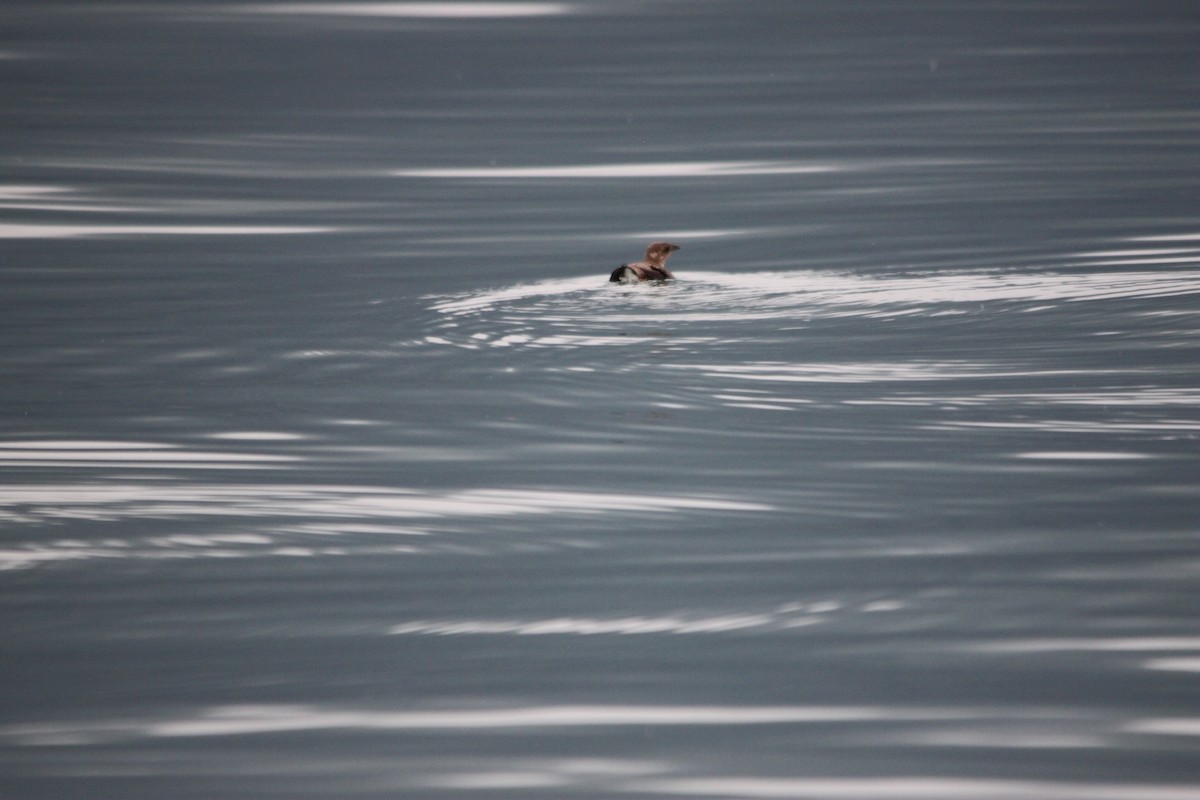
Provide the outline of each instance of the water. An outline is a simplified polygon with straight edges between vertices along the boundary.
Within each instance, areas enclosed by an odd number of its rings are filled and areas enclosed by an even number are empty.
[[[911,3],[9,4],[3,12],[0,148],[0,605],[0,796],[15,798],[417,797],[1028,798],[1200,798],[1198,475],[1200,271],[1195,43],[1200,26],[1190,3]],[[659,238],[681,243],[671,285],[610,286],[606,274]]]

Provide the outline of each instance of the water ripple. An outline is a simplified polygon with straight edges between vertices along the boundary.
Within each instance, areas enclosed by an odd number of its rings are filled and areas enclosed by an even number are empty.
[[[107,225],[59,223],[0,223],[0,239],[57,239],[144,236],[268,236],[328,233],[336,229],[327,227],[275,225],[169,225],[141,224]]]
[[[283,469],[301,460],[298,456],[270,454],[183,449],[169,444],[149,442],[130,442],[87,440],[22,440],[0,442],[0,466],[28,469],[40,467],[83,467],[99,469]]]
[[[684,510],[734,511],[770,511],[769,505],[713,496],[690,496],[644,495],[545,489],[472,489],[439,493],[412,489],[347,485],[275,485],[102,482],[0,487],[0,517],[18,515],[11,509],[20,508],[19,516],[26,521],[48,520],[65,515],[75,518],[100,520],[141,518],[164,519],[192,516],[264,517],[312,519],[334,517],[347,519],[485,517],[556,513],[591,514],[601,512],[662,513]]]
[[[840,723],[920,722],[944,720],[968,720],[997,714],[981,709],[926,707],[850,706],[815,706],[561,705],[482,709],[376,710],[287,705],[257,705],[249,706],[216,706],[173,719],[100,721],[92,723],[38,723],[0,727],[2,738],[24,745],[40,746],[66,744],[99,743],[145,738],[189,738],[254,735],[327,730],[460,731],[496,731],[529,729],[694,726],[806,725]],[[1020,710],[1006,710],[1000,716],[1021,716]]]
[[[705,635],[743,632],[778,633],[811,627],[830,620],[835,612],[869,614],[902,611],[907,602],[896,599],[864,601],[850,608],[836,600],[788,603],[762,611],[700,614],[696,613],[648,614],[611,617],[576,617],[566,616],[531,619],[458,619],[418,620],[396,624],[388,632],[393,635],[423,635],[446,636],[471,635],[559,636],[634,635]]]
[[[603,179],[624,178],[711,177],[814,174],[844,171],[848,167],[830,163],[814,163],[791,161],[707,161],[703,162],[676,162],[512,167],[399,169],[392,172],[395,177],[448,179]]]
[[[504,519],[551,515],[581,518],[609,514],[653,516],[695,512],[748,513],[774,510],[770,505],[711,495],[698,496],[606,493],[577,490],[489,488],[436,492],[404,488],[347,485],[215,484],[153,481],[109,481],[0,486],[0,521],[19,526],[31,539],[25,542],[9,540],[0,552],[0,569],[22,568],[50,562],[108,559],[219,558],[258,556],[303,556],[344,555],[352,552],[391,553],[431,552],[448,543],[417,546],[412,537],[458,534],[462,520],[484,520],[491,529]],[[99,534],[85,535],[82,523],[120,523],[126,527],[138,521],[155,521],[154,531],[146,535],[116,534],[101,524]],[[197,520],[209,520],[216,530],[172,534],[169,523],[180,520],[192,532]],[[71,536],[47,541],[38,529],[71,522]]]
[[[629,790],[644,794],[679,797],[776,798],[780,800],[910,800],[1007,800],[1018,797],[1027,800],[1197,800],[1198,787],[1188,785],[1055,781],[892,776],[880,778],[768,778],[753,776],[725,777],[649,780],[637,783]]]
[[[803,324],[812,320],[844,317],[889,318],[977,313],[985,304],[994,313],[996,303],[1019,312],[1046,312],[1061,304],[1135,299],[1186,297],[1200,294],[1200,269],[1177,270],[1017,273],[993,271],[874,276],[810,270],[734,274],[679,272],[677,282],[660,285],[614,286],[599,275],[558,279],[482,291],[427,297],[431,308],[440,316],[428,341],[473,349],[488,347],[560,347],[636,345],[644,341],[632,325],[672,325],[671,337],[687,336],[692,343],[716,338],[680,326],[772,320]]]
[[[277,2],[235,6],[230,10],[237,13],[267,15],[439,19],[495,19],[563,15],[578,10],[578,6],[565,3],[535,2],[361,2],[335,3],[310,2]]]

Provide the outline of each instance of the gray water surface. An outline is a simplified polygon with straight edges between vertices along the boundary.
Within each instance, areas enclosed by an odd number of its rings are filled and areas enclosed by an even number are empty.
[[[6,4],[0,50],[0,793],[4,798],[713,798],[1139,800],[1200,799],[1200,352],[1199,19],[1187,2],[713,2]],[[679,243],[670,284],[609,285],[607,273],[660,238]]]

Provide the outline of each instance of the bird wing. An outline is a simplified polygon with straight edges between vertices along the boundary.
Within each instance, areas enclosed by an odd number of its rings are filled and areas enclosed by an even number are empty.
[[[637,271],[629,265],[623,264],[611,273],[609,281],[621,283],[636,282],[641,279]]]

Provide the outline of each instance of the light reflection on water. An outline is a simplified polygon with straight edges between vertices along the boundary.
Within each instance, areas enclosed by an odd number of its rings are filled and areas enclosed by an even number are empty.
[[[290,462],[300,461],[296,456],[185,450],[164,444],[131,442],[20,441],[16,442],[0,442],[0,466],[28,469],[40,467],[85,467],[97,469],[152,468],[159,469],[286,469]]]
[[[632,789],[654,795],[685,797],[768,798],[807,800],[892,800],[896,798],[922,798],[926,800],[1002,800],[1019,796],[1027,800],[1076,800],[1081,797],[1099,800],[1195,800],[1193,789],[1169,784],[1145,783],[1114,785],[1105,782],[1013,780],[966,778],[918,778],[856,779],[822,778],[774,779],[723,776],[697,779],[671,779],[634,782]],[[1052,740],[1045,746],[1055,749],[1074,746],[1079,741],[1086,748],[1092,737],[1082,739]],[[1011,746],[1012,739],[1006,737],[1000,741]]]
[[[428,708],[408,710],[261,704],[209,707],[171,717],[129,718],[0,727],[0,738],[28,747],[63,748],[155,741],[162,743],[249,738],[259,736],[382,733],[496,738],[521,733],[538,741],[572,731],[598,734],[606,730],[663,736],[674,728],[768,730],[792,737],[821,737],[845,746],[891,745],[912,752],[926,747],[961,752],[975,748],[1032,754],[1153,747],[1156,736],[1195,736],[1197,720],[1131,716],[1116,711],[1081,713],[1068,709],[858,705],[764,706],[548,705],[469,710]],[[699,767],[681,756],[656,758],[488,756],[429,756],[418,761],[391,756],[388,785],[394,790],[566,790],[619,795],[752,797],[869,800],[883,798],[1075,800],[1189,800],[1196,795],[1191,787],[1165,782],[1120,782],[1062,779],[1017,780],[1000,777],[922,777],[761,776],[720,758]],[[213,754],[237,774],[247,767],[242,754],[220,750]],[[333,763],[321,765],[322,775],[339,773]]]
[[[420,730],[463,730],[478,731],[532,728],[659,726],[696,725],[703,726],[809,724],[970,718],[975,715],[966,710],[823,707],[700,707],[574,706],[462,711],[406,711],[388,712],[323,710],[318,708],[257,706],[210,709],[192,718],[125,726],[119,723],[111,727],[100,725],[93,728],[55,730],[53,726],[20,727],[0,729],[0,733],[28,739],[30,743],[53,744],[59,735],[63,742],[105,741],[109,736],[159,737],[166,738],[228,736],[329,729]]]
[[[0,768],[19,798],[128,797],[572,796],[1173,800],[1196,797],[1197,576],[1196,537],[1200,240],[1195,215],[1194,25],[1174,5],[941,3],[935,27],[919,4],[691,2],[17,4],[5,49],[4,182],[1,186],[0,563],[5,673]],[[610,286],[607,272],[660,237],[683,244],[671,285]]]
[[[280,353],[283,361],[394,363],[401,370],[411,349],[561,351],[573,357],[546,364],[513,362],[524,372],[560,381],[566,409],[582,401],[570,399],[573,389],[629,380],[615,371],[594,352],[610,348],[632,351],[615,370],[635,380],[662,419],[678,419],[679,430],[703,430],[689,415],[720,409],[748,414],[806,416],[814,409],[928,409],[930,416],[912,420],[911,429],[928,433],[1135,434],[1160,443],[1194,435],[1198,422],[1185,413],[1199,402],[1196,386],[1155,385],[1164,377],[1160,368],[1011,356],[1001,361],[894,355],[879,360],[747,361],[746,355],[780,334],[800,342],[822,325],[846,320],[953,319],[956,316],[993,323],[1035,312],[1050,321],[1091,303],[1122,307],[1136,301],[1190,298],[1200,293],[1200,271],[982,271],[871,275],[804,269],[760,274],[682,272],[670,285],[613,286],[601,274],[425,298],[427,334],[390,349]],[[146,441],[35,439],[0,442],[0,466],[27,470],[82,470],[105,476],[105,481],[17,485],[0,491],[0,511],[25,525],[53,520],[255,519],[250,528],[136,538],[110,536],[36,544],[32,541],[5,551],[9,568],[63,559],[339,555],[381,548],[380,553],[431,552],[442,546],[379,544],[378,535],[425,536],[453,531],[461,520],[473,526],[512,515],[738,514],[802,507],[812,517],[893,519],[887,503],[826,488],[765,492],[735,482],[719,493],[678,490],[689,479],[685,471],[671,490],[587,491],[567,482],[563,486],[492,485],[446,493],[400,486],[262,483],[240,485],[162,479],[174,471],[304,472],[334,462],[481,464],[512,458],[516,447],[554,459],[569,453],[618,458],[634,450],[629,445],[577,437],[561,443],[527,441],[533,425],[516,421],[504,426],[485,420],[453,426],[459,435],[486,429],[495,440],[490,449],[467,434],[463,443],[439,442],[436,426],[426,438],[430,440],[351,445],[328,444],[328,433],[234,430],[204,434],[208,440],[243,445],[243,450],[214,449]],[[1015,463],[1044,464],[1048,475],[1063,465],[1105,469],[1122,463],[1178,458],[1149,446],[1040,446],[1033,440],[990,450],[968,463],[904,461],[897,458],[849,459],[846,466],[867,471],[1013,472]],[[1137,315],[1163,321],[1186,320],[1185,309],[1138,307]],[[1086,310],[1081,319],[1087,337],[1116,317]],[[1125,258],[1129,249],[1084,252],[1080,256]],[[139,473],[149,480],[114,481],[114,471]],[[990,412],[988,418],[957,418],[948,412]],[[542,421],[540,427],[557,434],[565,423]],[[1096,410],[1103,416],[1081,419],[1074,412]],[[736,361],[711,358],[732,348]]]
[[[869,363],[853,363],[787,364],[774,362],[741,364],[704,364],[672,365],[675,368],[698,371],[709,377],[730,377],[744,381],[776,383],[834,383],[941,382],[957,380],[1019,378],[1031,378],[1080,374],[1070,370],[1044,370],[1016,369],[1010,365],[994,365],[965,361],[964,362],[906,363],[881,362]]]
[[[189,225],[156,225],[152,224],[122,225],[34,224],[0,224],[0,239],[45,239],[90,238],[118,236],[238,236],[287,235],[326,233],[332,229],[325,228],[288,226]]]
[[[222,484],[155,480],[121,482],[110,480],[75,483],[41,483],[0,487],[0,520],[32,534],[24,543],[13,537],[0,552],[0,569],[22,568],[54,562],[102,559],[135,559],[334,556],[368,552],[398,554],[440,551],[453,546],[464,520],[487,527],[504,518],[553,515],[557,520],[606,514],[632,516],[696,513],[746,514],[773,510],[770,505],[712,496],[682,496],[554,490],[482,489],[440,493],[391,487],[284,484]],[[139,521],[195,521],[208,519],[221,523],[216,531],[174,534],[160,533],[131,537],[113,530]],[[103,460],[81,462],[98,470],[146,468],[145,452],[132,446],[124,452],[100,451]],[[38,529],[53,529],[66,523],[104,523],[91,534],[48,539]],[[390,537],[422,537],[441,533],[443,538],[426,545],[412,543],[390,544]],[[171,453],[186,463],[166,466],[196,469],[195,454]],[[40,463],[43,467],[61,464],[56,458]]]
[[[686,162],[514,167],[414,169],[397,170],[393,173],[396,177],[458,179],[578,179],[694,177],[717,177],[818,174],[841,171],[849,167],[832,164],[812,164],[800,162],[775,162],[734,161],[730,162]]]
[[[567,14],[581,7],[565,3],[529,2],[356,2],[329,3],[312,2],[267,2],[231,6],[221,11],[235,13],[292,16],[329,16],[334,17],[484,19],[531,17]]]

